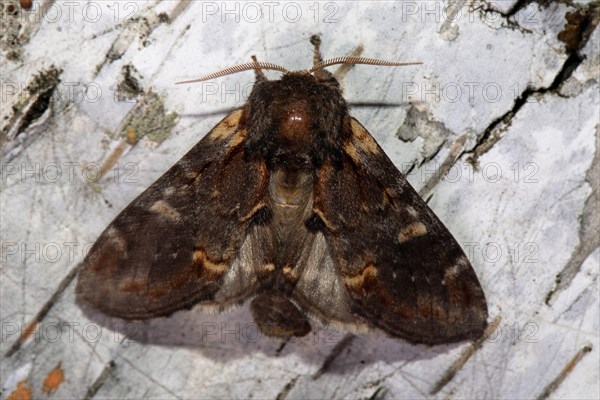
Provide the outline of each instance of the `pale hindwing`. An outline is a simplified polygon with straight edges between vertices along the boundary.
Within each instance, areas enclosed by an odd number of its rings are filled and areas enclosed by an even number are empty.
[[[222,282],[222,286],[216,294],[213,303],[205,304],[209,306],[213,304],[221,310],[242,300],[256,293],[262,285],[261,277],[266,277],[272,274],[275,268],[274,264],[271,261],[273,252],[271,227],[267,225],[254,225],[249,230],[248,234],[243,241],[238,254],[234,260],[229,270],[224,276]]]
[[[272,174],[269,187],[270,205],[273,211],[272,229],[274,238],[275,262],[278,267],[278,278],[275,284],[276,290],[280,290],[287,295],[304,311],[326,325],[332,324],[344,328],[359,328],[363,323],[360,317],[350,314],[350,298],[342,280],[339,270],[332,257],[330,248],[322,231],[317,228],[311,229],[310,221],[318,218],[313,211],[314,181],[312,172],[278,169]]]
[[[298,261],[298,268],[300,276],[294,289],[292,296],[302,309],[325,325],[329,325],[339,328],[357,331],[363,331],[368,329],[368,325],[360,316],[351,314],[351,299],[345,287],[337,265],[332,257],[330,248],[322,232],[313,233],[305,230],[305,245],[302,251],[302,256]]]

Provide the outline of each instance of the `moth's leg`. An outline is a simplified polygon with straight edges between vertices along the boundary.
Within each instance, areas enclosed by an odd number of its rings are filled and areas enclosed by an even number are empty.
[[[341,84],[346,75],[350,70],[350,69],[354,67],[354,64],[341,64],[336,70],[333,74],[333,77]],[[348,55],[354,57],[360,57],[364,49],[362,45],[359,45]]]
[[[313,67],[324,60],[323,59],[320,50],[321,40],[319,35],[313,35],[309,38],[311,43],[314,47],[313,58]],[[330,72],[324,69],[321,69],[314,72],[315,77],[320,81],[325,81],[332,76]]]
[[[268,80],[265,75],[261,69],[255,69],[255,78],[257,82],[267,81]],[[256,56],[254,55],[251,56],[253,62],[257,63],[258,62]]]
[[[320,81],[324,81],[328,80],[327,78],[333,77],[340,85],[348,72],[354,65],[352,64],[343,64],[339,66],[333,74],[324,69],[319,70],[315,72],[315,77]],[[312,35],[310,39],[311,45],[312,43],[314,47],[313,62],[313,66],[323,61],[323,59],[320,50],[321,40],[319,35]],[[348,56],[360,57],[364,49],[362,45],[358,45]]]
[[[301,337],[309,333],[311,329],[309,322],[299,309],[287,298],[281,294],[270,292],[258,295],[251,303],[250,308],[254,319],[261,333],[267,336],[289,339],[294,336]]]
[[[319,35],[313,35],[309,38],[311,43],[314,47],[313,58],[313,67],[319,63],[323,61],[323,60],[322,56],[320,52],[320,48],[321,40]]]

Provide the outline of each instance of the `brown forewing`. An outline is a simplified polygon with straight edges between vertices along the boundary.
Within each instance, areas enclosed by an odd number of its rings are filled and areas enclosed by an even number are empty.
[[[351,139],[344,144],[344,157],[339,165],[325,164],[319,173],[315,187],[315,209],[319,211],[330,228],[326,237],[350,298],[352,312],[368,322],[392,335],[416,343],[436,344],[476,338],[481,335],[486,325],[487,307],[484,295],[473,269],[457,242],[396,168],[370,135],[356,120],[352,119],[350,124],[352,132]]]
[[[252,253],[243,255],[246,259],[240,260],[240,248],[245,240],[246,248],[261,247],[266,254],[269,249],[259,242],[264,235],[247,235],[252,228],[254,214],[265,196],[269,177],[264,162],[250,161],[245,156],[242,144],[246,133],[243,111],[238,109],[224,119],[167,172],[119,214],[101,235],[84,261],[76,289],[79,299],[110,315],[125,318],[146,318],[166,315],[183,308],[188,308],[199,302],[215,303],[221,305],[238,300],[234,297],[247,295],[247,288],[231,289],[226,299],[215,299],[227,274],[229,280],[234,280],[232,265],[258,266],[264,260],[252,259]]]

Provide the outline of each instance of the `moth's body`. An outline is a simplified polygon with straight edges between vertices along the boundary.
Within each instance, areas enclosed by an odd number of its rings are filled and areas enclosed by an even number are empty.
[[[221,121],[204,139],[115,219],[98,240],[86,259],[77,287],[79,298],[111,315],[127,318],[151,318],[200,304],[223,309],[258,295],[252,305],[253,315],[264,333],[276,336],[300,335],[308,332],[301,316],[308,314],[323,322],[351,328],[375,327],[412,342],[434,344],[479,337],[486,325],[487,311],[484,295],[466,257],[452,236],[401,175],[367,131],[350,115],[336,80],[327,74],[287,73],[279,81],[258,80],[246,105]]]
[[[314,145],[328,135],[322,127],[325,123],[319,120],[330,116],[320,116],[317,110],[325,108],[320,102],[340,93],[336,90],[321,84],[310,74],[289,74],[280,81],[265,81],[257,83],[257,88],[249,100],[246,112],[252,125],[257,127],[255,135],[263,136],[260,140],[249,145],[247,151],[248,157],[259,159],[268,166],[269,178],[267,207],[272,213],[272,226],[274,262],[276,269],[276,275],[272,289],[278,291],[293,291],[294,276],[293,271],[303,249],[290,244],[305,236],[306,226],[313,212],[314,178],[323,161],[322,151]],[[343,109],[336,113],[339,117],[338,121],[327,121],[331,124],[342,123],[346,105],[341,95],[337,100],[337,107]],[[268,113],[254,111],[264,106],[265,100],[271,103],[267,105]]]
[[[359,328],[364,323],[351,316],[341,277],[335,272],[333,263],[327,252],[327,245],[324,236],[325,222],[314,203],[315,181],[324,163],[338,163],[343,152],[342,141],[332,137],[331,132],[343,133],[343,123],[349,124],[349,117],[346,103],[339,91],[337,81],[330,77],[325,84],[320,82],[313,76],[305,73],[292,73],[285,76],[279,81],[259,81],[244,110],[254,130],[249,130],[248,136],[257,138],[249,141],[246,150],[247,157],[266,163],[269,174],[268,194],[265,208],[271,213],[270,234],[272,238],[270,251],[273,259],[273,271],[262,279],[262,286],[259,291],[281,295],[303,304],[303,308],[322,321],[336,323],[342,326]],[[306,270],[307,264],[320,267],[310,271]],[[301,294],[310,291],[311,301]],[[261,318],[258,311],[254,311],[255,319]],[[329,315],[336,315],[332,322]],[[266,106],[267,112],[261,111]]]

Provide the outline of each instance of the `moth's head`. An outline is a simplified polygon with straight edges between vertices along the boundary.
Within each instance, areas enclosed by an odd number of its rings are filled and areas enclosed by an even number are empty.
[[[334,75],[324,69],[331,66],[342,64],[347,65],[364,64],[384,66],[402,66],[420,64],[422,62],[395,62],[356,56],[339,57],[323,61],[321,57],[320,48],[321,41],[318,35],[313,35],[310,40],[314,47],[313,65],[311,69],[291,71],[281,66],[266,62],[260,62],[252,55],[252,62],[230,67],[195,79],[177,82],[179,84],[201,82],[248,70],[255,70],[257,81],[250,97],[250,104],[258,91],[262,88],[264,99],[272,98],[275,106],[287,103],[296,105],[298,110],[306,108],[304,103],[311,101],[310,97],[324,93],[336,97],[341,97],[339,84]],[[279,80],[271,81],[263,74],[262,70],[273,70],[282,72],[284,76]],[[290,121],[301,121],[301,116],[290,116]],[[264,93],[265,87],[274,92],[272,97],[268,93]],[[358,46],[354,54],[360,54],[363,46]],[[326,112],[327,108],[320,110]]]
[[[329,150],[325,154],[335,154],[341,150],[345,135],[350,135],[350,121],[346,102],[342,96],[339,84],[334,75],[324,68],[343,63],[347,65],[362,64],[389,66],[400,66],[418,64],[418,62],[402,63],[352,56],[342,57],[321,61],[319,50],[319,42],[313,42],[314,36],[311,40],[315,46],[315,61],[311,69],[292,71],[274,64],[257,61],[253,55],[252,62],[231,67],[198,78],[177,83],[187,83],[200,82],[248,70],[255,70],[257,80],[245,106],[245,123],[248,131],[245,141],[246,150],[251,154],[267,157],[272,160],[282,160],[298,168],[321,163],[324,148]],[[274,70],[284,73],[279,80],[268,80],[261,70]]]
[[[334,77],[323,79],[306,71],[290,71],[285,73],[277,80],[258,79],[255,84],[244,108],[245,122],[247,133],[245,143],[248,154],[253,154],[293,168],[311,168],[321,163],[324,149],[329,149],[329,154],[336,153],[335,147],[341,146],[344,135],[349,130],[344,128],[350,121],[347,104]]]

